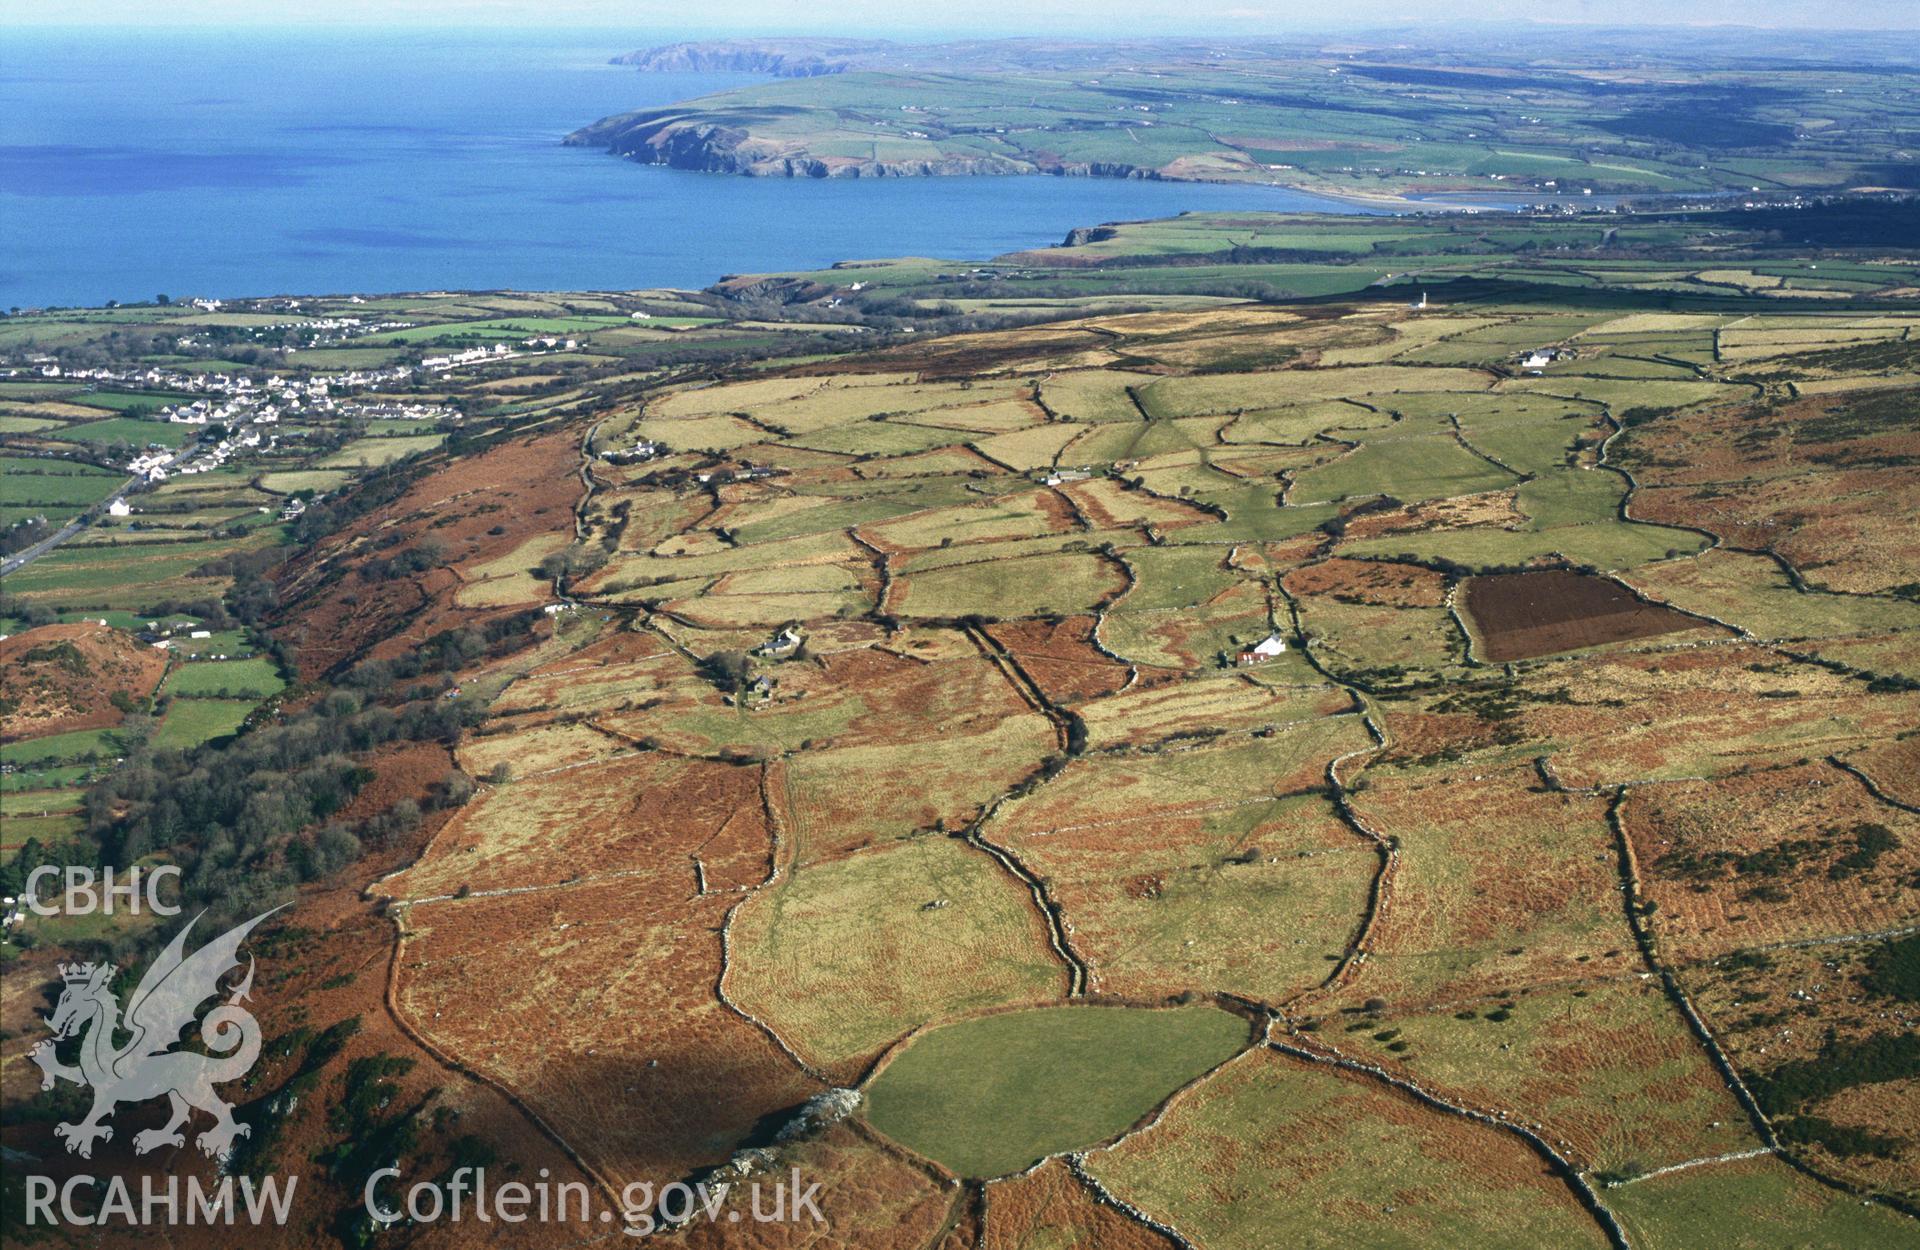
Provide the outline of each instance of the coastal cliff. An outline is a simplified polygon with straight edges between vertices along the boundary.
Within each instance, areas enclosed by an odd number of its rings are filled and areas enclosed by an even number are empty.
[[[1161,171],[1124,163],[959,155],[909,159],[888,159],[817,155],[800,146],[756,135],[744,125],[730,123],[722,116],[673,109],[644,111],[607,118],[567,135],[567,146],[598,147],[634,161],[684,170],[762,177],[808,178],[919,177],[1039,174],[1160,180]]]

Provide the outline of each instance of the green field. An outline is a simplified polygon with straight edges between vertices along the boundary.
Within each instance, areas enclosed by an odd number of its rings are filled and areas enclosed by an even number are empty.
[[[1101,1007],[1058,1007],[997,1014],[942,1027],[920,1037],[885,1068],[868,1087],[867,1117],[876,1128],[966,1177],[992,1177],[1016,1171],[1047,1155],[1091,1146],[1124,1131],[1184,1083],[1227,1059],[1249,1043],[1248,1022],[1210,1006],[1159,1010]]]
[[[272,661],[262,658],[255,659],[193,662],[177,667],[168,676],[163,692],[177,697],[192,698],[264,698],[279,692],[285,684]],[[213,645],[209,639],[196,643],[191,641],[178,645],[208,647]]]
[[[1522,1143],[1495,1128],[1470,1125],[1427,1110],[1380,1084],[1348,1078],[1325,1066],[1296,1063],[1263,1049],[1233,1063],[1180,1100],[1151,1128],[1087,1159],[1087,1168],[1108,1190],[1213,1250],[1265,1250],[1278,1244],[1324,1250],[1361,1246],[1395,1250],[1466,1246],[1491,1250],[1603,1250],[1607,1243],[1592,1219]]]
[[[169,706],[152,740],[152,746],[158,749],[186,750],[213,739],[233,733],[258,704],[250,700],[231,700],[212,698],[177,698]]]
[[[113,492],[123,479],[106,475],[8,473],[0,477],[4,490],[6,504],[11,507],[65,508],[77,511],[100,501]]]
[[[121,476],[113,470],[75,461],[55,458],[5,455],[0,455],[0,474],[13,475],[98,476],[118,480]]]
[[[1763,1157],[1642,1180],[1606,1191],[1605,1200],[1618,1216],[1636,1245],[1651,1250],[1768,1250],[1789,1245],[1799,1250],[1913,1250],[1920,1245],[1920,1227],[1910,1218],[1832,1191],[1778,1162]]]
[[[78,731],[0,745],[0,763],[21,767],[67,764],[114,757],[121,753],[118,738],[113,730],[99,729]]]
[[[541,335],[578,335],[597,330],[651,323],[637,323],[624,316],[565,317],[539,317],[484,319],[418,326],[402,330],[374,334],[355,341],[366,344],[405,345],[444,342],[461,344],[519,340]]]
[[[80,801],[81,793],[76,787],[82,786],[100,770],[97,764],[61,764],[36,761],[14,766],[16,771],[0,774],[0,794],[17,795],[38,792],[50,795],[58,793],[63,797],[44,810],[56,811],[76,805]],[[43,809],[31,806],[30,812]]]
[[[149,603],[169,596],[159,585],[172,582],[180,590],[218,590],[222,581],[189,576],[208,562],[234,551],[263,545],[256,537],[235,541],[207,540],[173,544],[143,544],[124,546],[67,546],[53,552],[8,577],[9,592],[39,596],[50,605],[121,609],[136,613]]]
[[[170,392],[140,392],[90,391],[73,397],[75,402],[120,412],[141,409],[155,409],[184,402],[191,402],[195,397],[189,394]]]
[[[158,444],[170,448],[177,448],[190,441],[192,427],[136,417],[116,417],[93,422],[67,426],[56,432],[48,432],[47,437],[75,442],[122,443],[143,448],[150,444]]]

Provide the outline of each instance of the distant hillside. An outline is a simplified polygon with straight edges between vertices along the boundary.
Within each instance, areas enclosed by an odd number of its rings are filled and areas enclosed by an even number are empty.
[[[1903,78],[1833,44],[1735,60],[1642,47],[1630,57],[1602,35],[1543,48],[1535,31],[1475,48],[1353,41],[1341,45],[1217,44],[1200,41],[979,41],[926,45],[850,40],[758,40],[679,44],[618,58],[645,71],[754,71],[787,79],[603,119],[568,136],[566,142],[673,168],[776,177],[854,177],[1040,173],[1281,185],[1350,196],[1502,203],[1548,196],[1824,192],[1856,187],[1920,187],[1920,167],[1905,140],[1920,124],[1920,103]]]
[[[872,56],[895,45],[882,41],[824,39],[820,40],[734,40],[685,42],[634,51],[612,58],[610,64],[632,66],[644,72],[748,72],[784,77],[806,77],[843,72],[859,58]]]
[[[611,64],[632,66],[644,72],[748,72],[788,78],[806,78],[860,71],[1008,72],[1013,71],[1088,70],[1151,61],[1278,55],[1284,46],[1273,42],[1255,46],[1228,41],[1163,40],[1099,42],[1035,39],[974,40],[932,44],[909,44],[890,41],[829,38],[772,38],[683,42],[634,51],[612,58]]]

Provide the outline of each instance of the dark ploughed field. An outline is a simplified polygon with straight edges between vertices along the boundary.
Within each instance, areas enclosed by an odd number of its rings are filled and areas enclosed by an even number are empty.
[[[1607,579],[1561,570],[1470,577],[1463,585],[1462,607],[1481,638],[1483,657],[1495,661],[1530,658],[1609,643],[1644,638],[1700,627],[1702,622],[1676,610],[1640,601],[1622,586]]]

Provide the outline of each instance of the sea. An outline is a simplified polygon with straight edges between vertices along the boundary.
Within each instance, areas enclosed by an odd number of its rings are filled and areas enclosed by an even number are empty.
[[[971,260],[1058,241],[1071,227],[1208,209],[1357,210],[1340,202],[1275,188],[1036,176],[821,180],[760,179],[646,167],[597,150],[562,147],[564,134],[606,115],[749,85],[750,75],[647,74],[608,64],[610,56],[684,36],[665,30],[126,29],[0,28],[0,308],[96,305],[112,300],[466,289],[619,289],[706,286],[726,274],[820,267],[842,259],[910,255]]]

